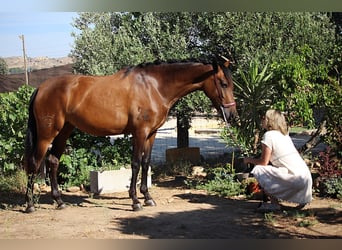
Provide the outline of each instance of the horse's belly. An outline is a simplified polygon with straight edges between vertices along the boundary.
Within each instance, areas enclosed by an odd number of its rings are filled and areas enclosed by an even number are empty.
[[[126,130],[128,119],[127,111],[118,108],[114,110],[98,109],[94,110],[90,109],[81,113],[76,113],[72,115],[69,120],[78,128],[83,131],[90,134],[98,136],[121,134]]]

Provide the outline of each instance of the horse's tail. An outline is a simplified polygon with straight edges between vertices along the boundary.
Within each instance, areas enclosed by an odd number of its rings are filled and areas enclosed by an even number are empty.
[[[35,171],[34,156],[33,158],[36,149],[37,143],[37,133],[36,122],[33,111],[33,107],[34,101],[38,92],[38,89],[36,89],[31,96],[29,106],[29,115],[28,119],[26,136],[25,145],[24,166],[24,168],[28,174]]]

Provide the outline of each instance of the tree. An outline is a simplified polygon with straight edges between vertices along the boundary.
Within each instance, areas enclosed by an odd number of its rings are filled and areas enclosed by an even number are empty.
[[[8,74],[8,68],[6,62],[3,58],[0,57],[0,75],[3,75]]]
[[[200,50],[192,49],[195,38],[191,36],[191,28],[193,19],[191,13],[81,13],[75,21],[74,25],[81,33],[74,33],[75,41],[75,47],[71,55],[76,59],[75,68],[78,72],[85,74],[106,75],[111,74],[123,67],[137,64],[148,61],[160,60],[165,61],[172,59],[176,59],[180,60],[200,56]],[[177,115],[178,127],[178,147],[188,146],[188,136],[187,132],[190,127],[191,121],[191,116],[197,111],[208,110],[211,105],[209,100],[202,92],[197,92],[181,99],[173,109],[171,113]]]
[[[243,83],[241,72],[246,72],[250,69],[250,61],[257,62],[258,72],[262,72],[264,66],[268,65],[266,74],[273,73],[273,86],[279,93],[278,98],[272,106],[291,113],[291,124],[297,120],[304,124],[314,126],[314,110],[320,107],[320,84],[330,84],[327,80],[340,57],[340,46],[336,46],[336,30],[331,18],[325,13],[310,13],[306,12],[288,13],[271,12],[263,13],[254,12],[198,13],[181,12],[177,13],[81,13],[73,25],[81,32],[75,34],[75,47],[72,53],[76,60],[75,67],[78,72],[88,74],[110,74],[125,66],[132,65],[147,61],[192,58],[200,55],[221,54],[234,58],[236,68],[234,77],[237,82]],[[193,105],[198,100],[206,100],[199,91],[192,96],[188,96],[182,99],[172,111],[183,118],[179,128],[188,129],[191,123],[190,115],[199,110],[208,109],[208,103],[199,106]],[[240,99],[238,105],[238,112],[242,113],[242,106],[247,103],[249,99]],[[265,96],[273,93],[265,91]],[[240,117],[244,119],[249,117]]]
[[[273,86],[276,90],[277,95],[273,102],[272,107],[288,112],[287,118],[291,125],[306,125],[310,127],[320,126],[315,119],[317,111],[325,111],[328,117],[334,113],[329,111],[333,105],[337,116],[341,116],[340,109],[336,109],[339,105],[336,98],[327,89],[336,89],[335,81],[339,82],[339,74],[341,62],[341,56],[340,35],[337,35],[335,27],[326,13],[238,13],[229,17],[235,25],[230,30],[233,38],[231,42],[231,50],[237,62],[238,72],[247,70],[250,61],[259,61],[259,72],[265,64],[269,64],[268,73],[273,73]],[[238,113],[242,115],[246,103],[251,103],[253,99],[244,98],[238,105]],[[321,119],[322,123],[326,120],[329,128],[336,128],[334,119]],[[237,82],[244,83],[242,75],[238,73],[234,75]],[[275,97],[271,90],[264,92],[264,96]],[[248,120],[251,116],[241,117],[241,120]],[[330,129],[336,135],[338,129]],[[237,95],[239,94],[239,90],[235,90]]]

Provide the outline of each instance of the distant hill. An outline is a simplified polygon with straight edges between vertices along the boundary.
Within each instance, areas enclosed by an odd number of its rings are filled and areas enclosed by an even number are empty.
[[[36,87],[38,87],[42,82],[51,77],[63,75],[68,74],[72,74],[73,72],[73,64],[65,64],[67,65],[56,66],[54,67],[41,69],[37,70],[33,70],[33,71],[28,73],[29,83],[29,85]],[[26,74],[22,73],[20,74],[0,75],[0,93],[5,92],[15,91],[21,86],[25,84],[25,75]]]
[[[56,66],[60,66],[73,63],[71,57],[52,58],[46,57],[40,57],[30,58],[31,57],[27,58],[27,63],[28,71],[31,71],[40,69],[56,67]],[[9,57],[3,58],[5,61],[9,69],[16,68],[24,69],[24,62],[23,57],[19,57],[18,56],[14,57]]]

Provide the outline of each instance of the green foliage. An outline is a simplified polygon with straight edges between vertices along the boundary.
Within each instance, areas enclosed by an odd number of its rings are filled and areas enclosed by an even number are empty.
[[[232,48],[234,56],[242,68],[247,68],[251,60],[255,59],[261,62],[281,63],[290,55],[297,54],[305,44],[313,50],[307,64],[308,69],[320,64],[327,65],[332,56],[331,51],[335,43],[335,29],[331,21],[326,13],[292,12],[265,12],[261,13],[255,12],[239,12],[237,13],[232,13],[227,20],[229,20]]]
[[[329,139],[340,138],[341,125],[337,124],[341,117],[340,104],[337,98],[342,99],[338,90],[337,95],[332,93],[336,88],[331,85],[328,75],[332,68],[334,63],[338,62],[340,55],[336,50],[337,42],[334,28],[326,14],[322,13],[234,13],[230,17],[235,26],[231,31],[234,56],[238,62],[238,70],[235,76],[236,82],[235,95],[238,100],[238,110],[241,120],[241,130],[237,129],[236,136],[243,146],[249,142],[249,151],[255,153],[257,149],[258,134],[260,133],[260,118],[267,108],[272,107],[288,113],[287,119],[290,126],[298,125],[311,127],[315,126],[314,111],[324,108],[335,119],[329,119],[328,126],[334,136],[329,136]],[[267,62],[271,62],[266,73],[271,75],[269,84],[256,84],[252,81],[253,69],[250,64],[262,64],[254,68],[254,73],[257,68],[262,71],[262,65],[267,65]],[[234,145],[227,132],[225,135],[228,140],[228,145]],[[334,109],[329,109],[325,103],[333,103]],[[330,94],[322,95],[324,85],[325,92]],[[322,33],[326,36],[320,40]],[[334,89],[330,93],[327,89]],[[245,93],[241,98],[240,93]],[[241,71],[247,75],[246,78]],[[335,146],[340,144],[334,142]],[[243,80],[247,78],[249,81]]]
[[[3,93],[0,94],[0,166],[0,173],[5,173],[14,172],[20,168],[22,159],[24,152],[24,144],[26,133],[28,114],[28,104],[34,88],[24,85],[15,92]]]
[[[61,155],[59,170],[60,184],[67,186],[78,186],[81,184],[89,184],[89,172],[93,169],[93,165],[96,159],[89,154],[85,148],[81,148],[77,149],[72,149],[69,153]]]
[[[342,97],[342,86],[339,81],[329,77],[327,84],[320,85],[319,105],[322,107],[325,112],[325,119],[327,119],[327,132],[324,136],[324,140],[341,159],[342,156],[342,125],[341,121],[342,113],[342,107],[341,103]]]
[[[252,139],[255,135],[254,132],[250,134],[247,134],[245,130],[244,130],[240,127],[235,127],[231,126],[228,128],[226,127],[222,130],[220,135],[227,145],[227,147],[231,147],[237,149],[238,149],[238,154],[247,156],[254,153]]]
[[[238,106],[249,107],[245,110],[252,112],[256,110],[261,113],[272,105],[272,107],[288,113],[287,119],[290,126],[296,125],[314,127],[314,111],[326,106],[322,100],[322,86],[331,89],[327,74],[332,71],[333,65],[341,59],[341,54],[335,50],[338,46],[334,27],[325,13],[235,13],[230,16],[230,20],[235,24],[231,30],[232,38],[232,50],[241,70],[246,72],[252,62],[256,61],[265,65],[270,62],[269,73],[273,73],[273,79],[272,84],[274,92],[266,93],[271,99],[264,105],[252,106],[254,100],[247,96],[242,98],[243,102]],[[334,132],[335,138],[340,129],[338,124],[342,113],[338,112],[333,119],[329,119],[328,126]],[[253,122],[241,126],[244,130],[246,125],[249,136],[243,138],[250,138],[250,145],[254,144],[251,136],[255,129],[256,136],[259,131],[259,124]],[[340,103],[331,91],[325,98],[333,100],[334,111],[330,112],[332,114],[340,109]],[[249,93],[244,81],[240,82],[240,70],[237,73],[237,85],[241,83],[246,87],[245,92]],[[239,86],[236,91],[236,96],[240,90]],[[239,115],[245,118],[244,114]]]
[[[124,66],[133,65],[146,61],[189,58],[204,55],[221,54],[233,57],[239,70],[235,75],[237,82],[236,93],[246,94],[239,97],[241,117],[248,118],[243,127],[247,132],[240,131],[246,141],[250,140],[252,151],[256,151],[252,133],[259,133],[258,116],[271,105],[290,114],[289,118],[290,124],[302,124],[313,126],[313,110],[320,105],[320,84],[326,81],[328,74],[332,68],[340,59],[340,44],[338,44],[335,27],[326,13],[282,13],[278,12],[266,13],[253,12],[249,13],[236,12],[216,13],[191,13],[187,12],[173,13],[136,13],[124,12],[126,13],[81,13],[75,21],[73,26],[80,31],[73,34],[75,38],[75,45],[72,54],[76,60],[75,67],[79,73],[104,75],[113,73]],[[208,112],[211,107],[210,101],[200,92],[196,92],[191,96],[187,96],[177,103],[172,112],[179,117],[184,128],[189,128],[191,124],[191,116],[196,112]],[[252,113],[252,117],[248,116],[248,112]]]
[[[71,55],[76,59],[75,68],[79,73],[87,74],[104,75],[112,74],[124,67],[150,61],[158,60],[184,59],[194,57],[198,57],[200,51],[193,46],[197,37],[192,37],[190,33],[194,29],[188,27],[192,25],[192,13],[154,13],[149,12],[145,13],[81,13],[74,23],[74,27],[79,29],[80,33],[74,33],[75,41],[75,48]],[[190,128],[191,118],[195,112],[201,112],[210,110],[211,104],[210,100],[202,92],[196,92],[181,99],[175,106],[171,113],[179,117],[182,125],[186,129]]]
[[[116,138],[113,144],[109,143],[108,137],[104,144],[98,147],[97,150],[99,153],[98,158],[98,162],[100,161],[99,165],[98,163],[98,168],[103,169],[120,169],[120,168],[125,166],[130,165],[131,161],[132,150],[131,141],[131,137],[125,136],[122,138]]]
[[[109,137],[97,137],[86,134],[76,129],[69,139],[67,148],[65,152],[61,157],[59,171],[60,183],[66,186],[85,184],[85,185],[89,184],[89,170],[103,170],[118,169],[129,164],[131,160],[131,155],[132,151],[131,146],[131,140],[127,135],[123,138],[117,138],[112,145]]]
[[[310,63],[310,59],[313,55],[313,50],[306,45],[305,45],[300,48],[296,54],[291,54],[281,63],[274,65],[274,71],[279,83],[278,90],[281,94],[279,99],[275,102],[275,107],[281,110],[287,111],[289,115],[288,119],[291,125],[302,125],[304,124],[309,127],[313,127],[314,123],[313,108],[317,107],[320,94],[320,84],[317,83],[318,79],[327,79],[327,70],[324,65],[321,64],[315,67],[309,68]]]
[[[336,178],[336,177],[334,178],[329,178],[325,180],[325,181],[321,183],[320,191],[320,195],[327,197],[335,198],[340,199],[342,200],[342,177]]]
[[[176,103],[172,109],[171,108],[170,114],[175,115],[177,116],[180,122],[180,123],[183,128],[188,129],[191,127],[191,117],[195,115],[196,112],[202,113],[206,113],[209,118],[212,115],[211,102],[209,98],[207,98],[203,92],[194,92],[182,98]]]
[[[336,153],[332,151],[331,147],[327,147],[326,151],[319,153],[318,158],[318,165],[315,169],[319,176],[318,179],[319,183],[318,188],[319,194],[322,196],[335,198],[342,199],[342,170],[341,157],[336,155]]]
[[[71,52],[76,61],[74,66],[78,73],[98,75],[107,75],[112,74],[124,67],[150,61],[157,59],[163,60],[176,59],[186,59],[190,54],[187,48],[187,39],[182,33],[182,20],[177,19],[177,16],[147,12],[148,13],[129,13],[80,13],[73,24],[75,28],[79,29],[80,33],[73,33],[75,40],[75,49]]]
[[[23,73],[26,71],[22,68],[17,67],[15,68],[10,68],[9,70],[9,74],[18,74]]]
[[[223,197],[229,197],[242,194],[245,194],[245,188],[240,182],[236,180],[234,169],[233,169],[229,163],[225,166],[218,167],[212,168],[207,169],[207,176],[204,182],[198,183],[194,188],[207,190],[209,193],[213,193]]]
[[[101,137],[89,135],[84,133],[79,130],[75,130],[69,138],[68,143],[69,152],[72,152],[73,149],[78,149],[85,148],[90,157],[94,159],[88,163],[97,168],[103,168],[110,165],[115,168],[129,164],[130,164],[131,160],[131,155],[132,151],[131,144],[131,137],[127,136],[127,135],[121,138],[116,138],[112,144],[109,137]]]
[[[87,182],[89,178],[89,170],[94,168],[115,167],[119,165],[127,165],[130,161],[131,153],[130,140],[128,137],[116,139],[114,146],[110,143],[109,138],[103,137],[95,137],[81,133],[76,130],[69,140],[68,150],[62,155],[60,163],[60,180],[66,185],[74,185],[83,184]],[[24,143],[26,134],[28,114],[28,106],[30,98],[34,88],[26,85],[24,85],[15,92],[4,93],[0,94],[0,164],[0,174],[8,175],[15,174],[21,168],[22,160],[24,153]]]
[[[256,153],[257,149],[258,137],[261,130],[261,118],[265,113],[267,109],[271,107],[274,101],[277,97],[276,86],[273,81],[273,73],[266,63],[264,66],[254,60],[250,62],[248,70],[238,69],[238,74],[235,79],[235,96],[239,105],[238,106],[239,122],[238,127],[231,128],[230,131],[224,130],[221,137],[226,141],[228,146],[239,147],[243,149],[247,153]],[[236,142],[234,139],[235,136]]]
[[[0,192],[8,193],[13,192],[17,193],[24,192],[25,189],[27,185],[27,181],[26,174],[23,170],[18,170],[18,171],[10,173],[2,174],[0,174]]]
[[[4,59],[0,57],[0,75],[4,75],[8,74],[8,67]]]

